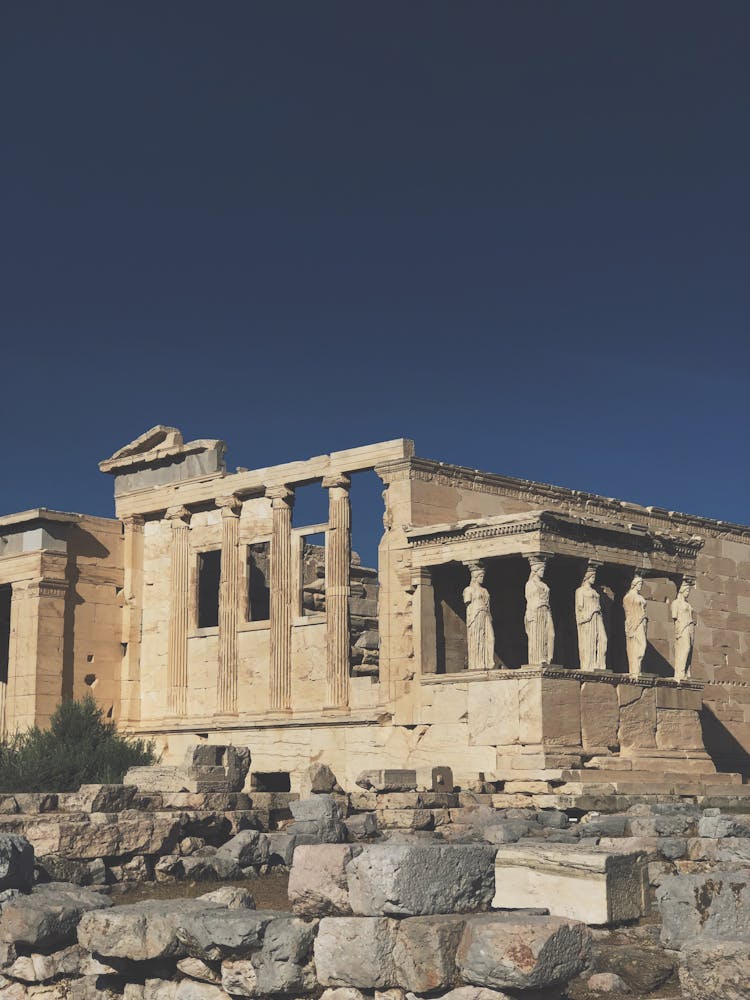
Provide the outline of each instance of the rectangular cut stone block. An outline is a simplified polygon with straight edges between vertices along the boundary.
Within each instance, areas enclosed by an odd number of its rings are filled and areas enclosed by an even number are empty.
[[[593,682],[584,682],[581,686],[581,723],[583,748],[588,749],[616,748],[619,744],[618,735],[620,708],[615,687],[609,684]]]
[[[704,745],[702,731],[697,711],[687,710],[662,709],[657,711],[656,745],[660,749],[674,750],[681,749],[702,749]]]
[[[678,709],[700,711],[702,704],[702,691],[687,688],[661,687],[656,688],[657,709]]]
[[[513,679],[481,683],[474,683],[469,686],[468,697],[468,728],[470,745],[512,745],[519,742],[519,683]]]
[[[346,865],[349,893],[349,900],[353,913],[362,915],[413,916],[425,914],[457,913],[487,910],[494,891],[494,869],[495,849],[488,845],[451,845],[431,843],[427,844],[382,844],[365,846],[360,854]]]
[[[516,844],[500,847],[497,852],[495,874],[496,890],[492,905],[496,908],[544,907],[554,915],[568,917],[596,925],[608,925],[639,918],[644,912],[644,893],[646,884],[645,863],[640,854],[611,853],[604,850],[564,844],[550,845]]]
[[[545,745],[566,746],[581,746],[581,720],[580,681],[554,678],[542,678],[542,713],[543,741]]]
[[[542,700],[542,678],[529,678],[519,680],[519,742],[525,745],[541,745],[543,741]]]
[[[642,688],[637,685],[620,684],[618,688],[618,699],[620,703],[620,719],[619,740],[621,748],[652,748],[656,746],[656,692],[654,688]]]

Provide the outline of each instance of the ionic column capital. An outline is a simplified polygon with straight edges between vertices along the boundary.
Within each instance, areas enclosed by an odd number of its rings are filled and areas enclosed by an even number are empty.
[[[142,531],[146,519],[141,514],[130,514],[122,517],[121,520],[122,524],[128,529],[132,531]]]
[[[265,493],[266,498],[271,500],[273,509],[291,508],[294,504],[295,492],[293,488],[285,484],[274,485],[267,487]]]
[[[192,515],[187,507],[179,505],[167,509],[164,516],[166,520],[172,522],[173,527],[188,526]]]
[[[335,473],[324,477],[321,484],[323,488],[330,489],[338,488],[348,491],[351,485],[351,479],[348,475],[341,473]]]
[[[231,495],[217,497],[215,501],[217,507],[220,508],[222,518],[238,518],[241,513],[243,505],[241,499],[232,493]]]

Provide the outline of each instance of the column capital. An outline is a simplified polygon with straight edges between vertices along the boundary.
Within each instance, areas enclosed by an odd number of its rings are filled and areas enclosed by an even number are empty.
[[[222,518],[239,517],[241,513],[243,505],[241,499],[234,494],[229,495],[220,496],[215,499],[216,506],[220,508]]]
[[[550,551],[545,551],[541,550],[536,552],[527,554],[525,557],[532,566],[535,562],[545,564],[553,557],[553,553]]]
[[[271,500],[273,509],[278,509],[286,507],[290,508],[294,505],[295,493],[294,489],[285,484],[280,484],[267,487],[265,493],[266,498]]]
[[[145,523],[145,518],[139,514],[130,514],[122,517],[121,520],[122,524],[127,528],[134,531],[138,531],[142,530]]]
[[[351,480],[349,476],[343,473],[334,473],[322,478],[322,487],[328,489],[339,488],[347,490],[351,487]]]
[[[173,525],[179,527],[181,521],[186,527],[189,523],[192,515],[186,506],[179,505],[167,509],[164,516],[166,520],[171,521]]]

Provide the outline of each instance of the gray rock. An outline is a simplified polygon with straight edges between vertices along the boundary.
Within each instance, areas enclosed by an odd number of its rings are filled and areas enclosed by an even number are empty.
[[[705,874],[665,876],[655,892],[662,918],[661,940],[668,948],[681,949],[700,939],[735,940],[750,938],[750,868],[733,871],[716,870]]]
[[[748,987],[750,980],[750,949],[747,939],[739,941],[698,941],[682,953],[679,971],[680,986],[684,1000],[743,1000],[747,1000],[749,994]]]
[[[295,852],[288,885],[288,897],[296,914],[309,917],[339,915],[350,915],[352,911],[349,898],[347,865],[360,851],[361,847],[345,844],[324,844],[320,845],[301,845]]]
[[[319,794],[307,799],[290,802],[290,809],[295,821],[287,828],[286,832],[297,837],[299,843],[344,843],[347,838],[347,832],[342,820],[338,805],[331,795]]]
[[[382,917],[328,917],[321,920],[314,946],[314,958],[319,983],[324,986],[342,986],[363,989],[387,989],[399,986],[393,957],[397,931],[397,921]]]
[[[581,822],[577,827],[582,837],[621,837],[625,835],[629,817],[623,814],[613,814],[593,817]]]
[[[170,879],[182,877],[184,874],[183,856],[179,855],[165,855],[156,862],[154,869],[154,876],[157,881],[164,881]]]
[[[257,996],[257,978],[255,969],[250,959],[225,959],[221,965],[221,983],[224,990],[232,996],[253,997]]]
[[[269,861],[269,843],[266,834],[253,830],[242,830],[217,850],[217,857],[230,858],[241,868],[255,866],[259,867]]]
[[[24,891],[31,889],[34,881],[34,850],[27,838],[11,834],[0,834],[0,891],[7,889],[18,889]]]
[[[343,791],[330,767],[322,763],[313,763],[302,773],[300,784],[300,796],[303,800],[314,794],[342,793]]]
[[[587,980],[587,986],[591,991],[599,993],[611,993],[626,994],[630,992],[628,985],[616,974],[611,973],[596,973]]]
[[[557,830],[565,830],[569,827],[570,821],[566,813],[556,809],[544,809],[537,812],[537,820],[542,827]]]
[[[638,994],[650,994],[667,983],[676,975],[677,963],[674,957],[666,953],[664,949],[640,943],[616,945],[607,940],[600,943],[595,941],[592,952],[592,965],[595,972],[615,974],[624,980],[628,987]]]
[[[727,815],[708,815],[704,814],[698,822],[697,832],[699,837],[715,838],[736,837],[746,838],[750,837],[750,817]]]
[[[363,845],[361,853],[346,865],[350,903],[354,914],[373,915],[415,916],[423,914],[467,912],[488,909],[494,893],[495,877],[494,869],[495,851],[487,845],[389,844],[381,845]]]
[[[354,841],[368,840],[377,836],[379,830],[377,816],[373,813],[359,813],[351,816],[344,820],[344,824],[347,830],[349,838]]]
[[[626,829],[631,837],[672,837],[689,835],[695,828],[695,818],[691,815],[679,814],[659,814],[648,816],[629,816]]]
[[[682,837],[660,837],[658,841],[658,850],[661,856],[669,860],[673,860],[684,857],[687,852],[687,840]]]
[[[260,996],[293,995],[297,996],[313,991],[316,986],[316,976],[312,961],[313,944],[317,928],[317,921],[306,922],[295,917],[281,916],[271,921],[266,927],[261,950],[253,959],[257,980],[257,991]]]
[[[79,791],[69,796],[66,806],[70,811],[81,811],[91,813],[115,813],[127,809],[133,808],[138,791],[135,787],[118,784],[85,784],[80,786]]]
[[[432,915],[407,918],[399,921],[393,956],[397,972],[398,981],[401,988],[420,993],[428,993],[436,990],[449,988],[457,978],[456,952],[464,930],[465,918],[459,915]]]
[[[225,958],[238,958],[247,957],[260,949],[267,926],[278,915],[272,911],[234,910],[222,908],[198,908],[182,914],[177,922],[176,936],[182,947],[182,953],[206,962],[218,962]]]
[[[136,962],[185,957],[189,954],[177,935],[178,926],[193,915],[207,917],[216,912],[231,912],[202,900],[182,899],[177,906],[174,900],[151,900],[112,908],[103,912],[85,913],[78,926],[78,941],[89,951],[105,959],[125,959]]]
[[[493,844],[515,843],[530,832],[532,828],[532,824],[520,819],[507,819],[490,825],[484,826],[482,830],[482,835],[483,839]]]
[[[198,898],[209,903],[227,907],[228,909],[255,910],[256,906],[253,896],[245,889],[239,887],[225,886],[207,893],[203,894]]]
[[[385,770],[369,770],[361,772],[355,781],[358,786],[365,789],[372,789],[378,792],[416,791],[417,787],[417,777],[416,770],[406,769],[387,769]]]
[[[211,967],[199,959],[189,957],[179,960],[176,964],[178,971],[191,978],[201,981],[216,984],[221,983],[221,976]]]
[[[586,968],[590,958],[591,934],[583,923],[547,916],[514,917],[503,915],[468,916],[457,954],[457,964],[463,979],[469,983],[494,989],[545,990],[564,985]]]
[[[31,949],[48,950],[57,950],[75,942],[77,928],[80,920],[90,913],[106,910],[112,906],[112,901],[100,893],[71,884],[61,883],[47,883],[35,887],[29,895],[21,895],[7,902],[0,913],[0,938]]]
[[[296,843],[296,836],[285,833],[273,832],[266,835],[268,842],[268,862],[272,865],[283,865],[287,867],[291,867]]]
[[[197,982],[193,980],[185,979],[178,984],[174,995],[174,1000],[228,1000],[228,996],[220,986],[202,982]]]
[[[442,995],[441,1000],[514,1000],[508,994],[490,989],[473,986],[460,986]],[[412,1000],[413,995],[407,996],[407,1000]]]
[[[218,853],[212,856],[203,856],[196,854],[182,859],[182,871],[185,878],[196,881],[227,880],[242,878],[242,869],[232,857]]]
[[[36,866],[41,881],[63,882],[83,886],[91,885],[91,871],[88,863],[54,855],[37,857]]]

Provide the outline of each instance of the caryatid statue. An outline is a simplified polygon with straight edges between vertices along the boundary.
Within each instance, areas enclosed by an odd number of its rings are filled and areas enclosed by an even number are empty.
[[[575,615],[577,627],[580,669],[585,671],[606,670],[607,636],[603,620],[600,595],[595,586],[596,564],[589,563],[584,573],[582,583],[575,593]]]
[[[626,649],[630,676],[637,676],[641,675],[641,667],[647,646],[647,629],[648,619],[646,613],[646,601],[642,595],[643,578],[637,571],[633,578],[630,588],[622,600],[625,614]]]
[[[471,576],[470,585],[463,590],[463,600],[466,606],[466,615],[468,650],[468,670],[492,670],[495,666],[494,654],[495,640],[490,608],[490,594],[484,586],[485,569],[479,562],[472,562],[468,564]]]
[[[553,658],[555,633],[550,606],[550,590],[543,578],[546,562],[546,556],[529,556],[530,573],[525,589],[526,608],[524,622],[528,639],[528,664],[539,665],[551,663]]]
[[[696,625],[695,612],[688,600],[692,582],[686,579],[681,584],[676,598],[671,604],[671,615],[674,622],[675,634],[674,674],[675,680],[682,680],[688,677]]]

